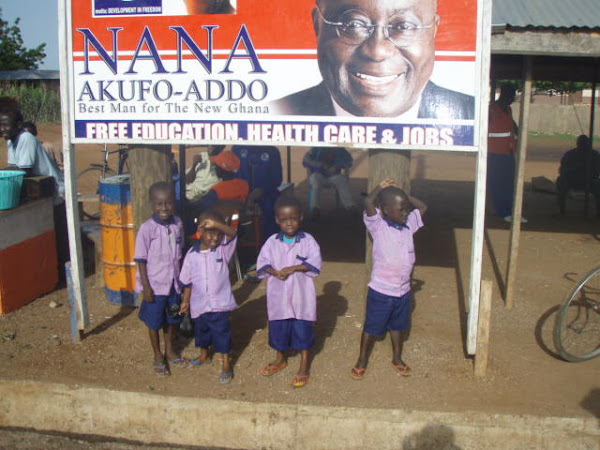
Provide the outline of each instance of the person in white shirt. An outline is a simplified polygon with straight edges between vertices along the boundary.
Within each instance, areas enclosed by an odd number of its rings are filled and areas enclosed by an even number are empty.
[[[23,128],[23,114],[15,107],[11,107],[0,112],[0,133],[7,143],[8,152],[8,156],[7,160],[9,168],[17,169],[25,171],[27,176],[50,176],[55,179],[56,187],[55,195],[56,203],[62,202],[64,195],[64,177],[55,160],[51,158],[39,140],[33,135]]]

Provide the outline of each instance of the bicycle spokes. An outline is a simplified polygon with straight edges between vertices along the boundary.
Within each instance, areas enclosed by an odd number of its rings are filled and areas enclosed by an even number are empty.
[[[575,287],[570,296],[560,309],[557,319],[555,333],[555,343],[561,355],[569,361],[577,362],[587,360],[600,355],[600,266],[587,274]]]

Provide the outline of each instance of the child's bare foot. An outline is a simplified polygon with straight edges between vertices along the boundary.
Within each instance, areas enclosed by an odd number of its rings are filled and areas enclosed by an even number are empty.
[[[223,355],[222,366],[222,371],[226,373],[234,372],[233,371],[232,365],[231,363],[231,359],[229,354],[225,355]]]
[[[362,360],[359,358],[356,363],[354,367],[357,369],[366,369],[367,365],[367,361]]]
[[[155,365],[159,365],[164,363],[164,358],[162,354],[155,354],[154,357],[153,364]]]

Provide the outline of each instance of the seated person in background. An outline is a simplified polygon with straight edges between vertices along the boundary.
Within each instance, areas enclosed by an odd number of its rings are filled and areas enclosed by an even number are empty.
[[[559,170],[559,176],[556,183],[558,194],[559,206],[561,215],[565,215],[566,197],[569,189],[581,190],[585,190],[586,186],[586,176],[590,176],[590,192],[595,195],[596,203],[596,214],[600,218],[600,153],[592,148],[592,143],[588,136],[584,135],[580,135],[577,139],[575,148],[568,151],[564,154],[561,160]]]
[[[216,175],[222,180],[213,186],[205,195],[194,201],[189,203],[189,210],[188,217],[197,217],[205,210],[211,208],[218,203],[225,202],[235,207],[235,209],[241,210],[245,204],[247,200],[249,192],[249,184],[244,180],[236,177],[235,173],[240,169],[240,159],[231,151],[222,151],[216,155],[208,157],[210,161],[215,167]]]
[[[215,155],[221,152],[225,146],[209,146],[209,152],[203,152],[194,156],[191,167],[187,170],[185,175],[186,185],[186,198],[190,201],[196,201],[208,193],[213,186],[223,180],[217,176],[215,165],[211,163],[210,158],[211,154]]]
[[[242,146],[233,146],[232,151],[240,158],[240,169],[237,173],[237,177],[245,180],[249,183],[250,192],[247,203],[247,211],[253,212],[255,204],[259,205],[263,218],[263,230],[265,239],[280,230],[275,221],[274,205],[280,193],[278,189],[282,182],[282,169],[280,152],[276,146],[254,146],[244,145]]]
[[[7,142],[8,152],[8,156],[7,160],[9,168],[14,169],[22,170],[26,172],[26,176],[50,176],[54,178],[56,183],[55,204],[63,203],[64,194],[64,181],[63,174],[58,167],[55,160],[51,158],[38,139],[23,127],[23,115],[17,107],[12,106],[7,108],[0,109],[0,132]]]
[[[351,167],[353,163],[353,159],[349,152],[343,147],[314,147],[303,157],[303,166],[308,169],[309,192],[308,209],[313,219],[317,219],[320,215],[320,203],[319,199],[321,187],[330,185],[334,186],[338,194],[343,207],[347,210],[353,210],[355,206],[350,190],[347,175],[342,172],[347,172]]]

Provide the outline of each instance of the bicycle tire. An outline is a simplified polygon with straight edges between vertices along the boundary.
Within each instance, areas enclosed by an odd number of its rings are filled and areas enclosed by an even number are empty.
[[[100,218],[100,203],[99,198],[95,197],[99,194],[99,184],[102,177],[103,167],[88,167],[79,173],[77,177],[77,192],[83,215],[89,219],[96,220]],[[104,176],[107,177],[117,175],[111,168],[106,168],[104,171]]]
[[[556,319],[554,331],[554,343],[561,357],[570,362],[582,362],[600,356],[600,265],[588,272],[571,291],[567,299],[560,308]]]

